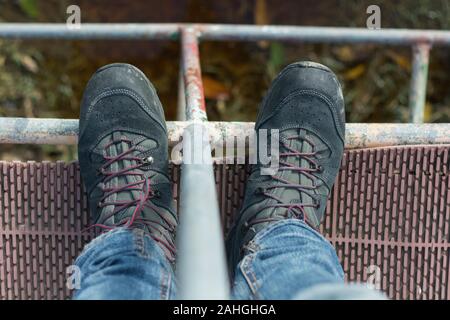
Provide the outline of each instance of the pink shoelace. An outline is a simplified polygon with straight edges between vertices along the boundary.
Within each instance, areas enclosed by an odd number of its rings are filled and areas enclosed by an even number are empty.
[[[144,172],[136,170],[148,164],[147,160],[133,155],[136,149],[131,140],[121,136],[121,139],[114,140],[105,146],[105,150],[115,144],[124,142],[129,144],[130,146],[127,150],[115,156],[104,155],[105,162],[99,170],[99,175],[105,176],[102,181],[105,185],[111,180],[123,176],[137,176],[140,180],[114,187],[102,187],[103,195],[97,207],[102,208],[109,206],[114,206],[114,210],[103,216],[101,220],[86,229],[99,228],[106,230],[111,230],[117,227],[133,228],[139,225],[147,227],[150,231],[149,236],[162,245],[169,251],[168,259],[172,262],[176,253],[176,249],[172,239],[165,234],[168,232],[162,232],[155,226],[158,225],[171,233],[175,231],[175,225],[170,221],[166,219],[163,212],[150,201],[156,194],[151,187],[150,179],[144,176]],[[112,201],[106,201],[110,196],[124,191],[128,192],[137,191],[139,195],[136,199],[132,200]],[[128,218],[124,219],[118,223],[111,225],[105,222],[118,213],[127,210],[134,206],[133,214]],[[121,170],[115,171],[108,170],[110,166],[119,161],[129,161],[137,163],[125,167]],[[162,221],[142,217],[141,213],[146,207],[151,208]],[[157,236],[155,233],[161,233],[162,237]]]
[[[296,136],[287,137],[286,140],[301,139],[312,145],[312,152],[304,153],[295,150],[282,141],[279,142],[287,151],[280,154],[279,168],[278,171],[283,171],[285,170],[297,172],[306,176],[314,182],[318,179],[311,173],[316,172],[320,172],[324,169],[313,159],[317,153],[314,149],[314,144],[307,138],[296,135]],[[260,211],[270,208],[285,208],[287,209],[284,215],[285,218],[293,217],[304,221],[310,225],[307,220],[305,209],[307,207],[319,208],[319,202],[310,204],[300,203],[286,203],[280,198],[266,191],[278,188],[288,188],[295,189],[312,197],[311,191],[317,188],[316,182],[311,186],[292,183],[273,174],[271,178],[280,183],[263,188],[259,188],[258,192],[263,195],[276,201],[276,203],[265,205]],[[280,160],[288,157],[298,157],[304,159],[313,165],[313,168],[300,167],[292,164],[286,161]],[[280,218],[272,217],[267,217],[265,218],[255,218],[251,219],[246,223],[246,227],[251,227],[257,224],[262,223],[281,220]]]

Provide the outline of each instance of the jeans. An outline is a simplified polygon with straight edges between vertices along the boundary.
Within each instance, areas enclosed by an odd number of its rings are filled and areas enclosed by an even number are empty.
[[[232,291],[232,299],[382,299],[383,295],[364,286],[344,284],[344,274],[334,249],[324,237],[301,221],[289,219],[277,222],[262,230],[244,247],[244,256],[236,268]],[[145,234],[142,230],[118,228],[98,237],[88,244],[75,263],[80,269],[80,288],[74,292],[73,299],[172,299],[176,297],[176,280],[174,270],[155,241]]]

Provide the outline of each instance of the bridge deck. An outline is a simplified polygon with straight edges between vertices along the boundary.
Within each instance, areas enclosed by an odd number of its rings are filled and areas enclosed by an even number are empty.
[[[449,276],[450,230],[450,145],[435,146],[413,146],[347,150],[343,159],[341,169],[327,207],[327,215],[322,227],[324,234],[335,246],[344,268],[348,281],[376,281],[379,273],[381,289],[394,299],[450,299]],[[64,299],[70,297],[70,290],[66,288],[66,267],[71,264],[86,242],[95,235],[80,232],[89,224],[86,196],[82,187],[77,163],[0,162],[0,299]],[[247,165],[229,165],[217,164],[214,169],[224,229],[228,229],[242,202],[248,169]],[[172,165],[171,170],[175,189],[174,198],[178,200],[179,192],[180,167]]]

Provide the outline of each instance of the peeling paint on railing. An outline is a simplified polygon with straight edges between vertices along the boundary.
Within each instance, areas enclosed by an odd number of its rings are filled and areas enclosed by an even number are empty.
[[[374,124],[358,123],[347,123],[346,128],[346,149],[404,145],[439,144],[450,144],[450,123],[434,124],[384,123]],[[26,118],[0,118],[0,144],[73,144],[77,143],[78,127],[78,120],[72,119],[48,119]],[[204,124],[208,130],[211,141],[225,141],[232,138],[252,135],[254,128],[254,122],[206,122]],[[168,121],[167,125],[170,147],[181,141],[184,130],[192,122],[188,121]]]

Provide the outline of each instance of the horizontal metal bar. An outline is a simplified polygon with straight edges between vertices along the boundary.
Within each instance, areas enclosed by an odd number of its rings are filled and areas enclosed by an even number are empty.
[[[0,143],[7,144],[76,144],[77,141],[79,127],[79,121],[74,119],[49,119],[27,118],[1,117],[0,120]]]
[[[80,29],[69,29],[65,23],[0,23],[0,38],[14,38],[31,39],[38,38],[63,39],[174,39],[179,38],[181,28],[193,28],[197,30],[200,39],[209,40],[234,40],[245,41],[268,40],[277,40],[330,43],[371,43],[409,45],[420,43],[429,43],[435,45],[450,45],[450,31],[444,30],[394,29],[383,29],[371,30],[363,28],[325,27],[290,26],[278,26],[211,24],[183,24],[179,23],[157,24],[103,23],[82,23]]]
[[[379,124],[349,123],[346,126],[346,148],[363,148],[402,145],[439,144],[450,144],[450,123],[434,124],[416,124],[384,123]],[[78,128],[78,120],[60,119],[14,118],[4,118],[0,119],[0,144],[75,144],[77,140]],[[242,136],[249,136],[254,131],[254,122],[207,122],[203,124],[207,127],[211,141],[227,140],[231,137]],[[167,124],[170,147],[180,142],[184,131],[191,122],[187,121],[168,121]]]
[[[71,40],[80,39],[169,39],[177,39],[179,35],[180,24],[151,24],[113,23],[82,23],[79,29],[70,29],[67,24],[61,23],[0,23],[0,38],[40,39],[67,39]]]
[[[245,40],[249,41],[260,40],[287,40],[307,42],[336,43],[371,43],[409,45],[422,42],[431,43],[437,45],[450,45],[450,31],[437,30],[383,29],[372,30],[365,28],[323,27],[289,26],[276,26],[238,25],[207,25],[199,27],[201,34],[201,39],[216,40]]]

